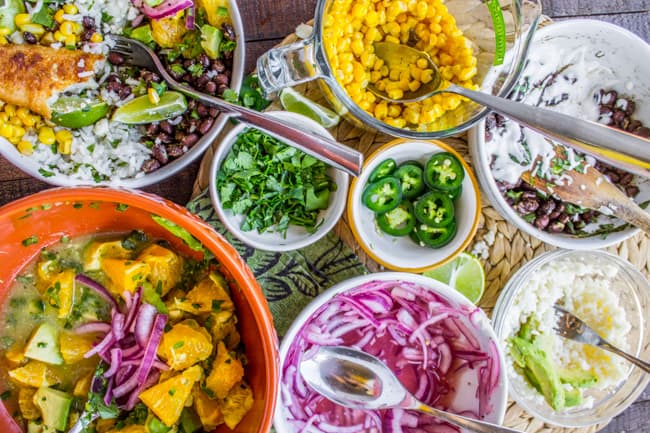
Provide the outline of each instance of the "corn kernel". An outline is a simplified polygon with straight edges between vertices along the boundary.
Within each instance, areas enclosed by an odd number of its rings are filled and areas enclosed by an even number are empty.
[[[74,34],[74,23],[70,21],[65,21],[59,26],[59,31],[63,34],[67,36]]]
[[[8,116],[12,117],[16,115],[16,106],[12,104],[6,104],[4,107],[4,111]]]
[[[68,3],[63,6],[63,10],[65,13],[66,14],[70,15],[74,15],[78,13],[78,9],[74,4]]]
[[[29,14],[27,13],[22,13],[15,15],[14,20],[15,24],[19,27],[26,24],[31,23],[31,18]]]
[[[19,141],[17,145],[16,145],[19,152],[25,155],[31,155],[33,152],[33,145],[31,142],[24,140],[20,140],[22,141]]]
[[[46,145],[51,145],[55,143],[56,139],[54,131],[51,127],[41,127],[39,130],[38,137],[39,141]]]
[[[67,46],[75,46],[77,42],[77,39],[75,35],[70,35],[65,37],[64,44]]]
[[[72,134],[69,130],[65,129],[61,129],[55,133],[55,136],[56,142],[61,143],[66,142],[64,141],[72,140]]]
[[[72,139],[68,139],[58,143],[57,149],[60,154],[67,155],[71,153]]]
[[[14,126],[10,124],[6,123],[5,123],[0,126],[0,136],[1,136],[8,139],[9,138],[13,137]]]
[[[65,13],[64,9],[59,9],[54,15],[54,19],[58,24],[63,23],[63,21],[65,21],[64,17]]]
[[[101,34],[96,32],[91,36],[90,41],[93,43],[99,43],[103,41],[103,38]]]
[[[149,88],[147,92],[148,98],[148,99],[153,105],[157,105],[160,101],[160,96],[156,90],[152,88]]]
[[[13,125],[16,126],[22,126],[22,121],[17,117],[11,117],[8,122]]]
[[[66,39],[66,36],[62,34],[59,30],[58,30],[54,32],[53,37],[55,41],[64,43]]]
[[[38,37],[42,36],[45,32],[45,28],[42,25],[33,23],[29,23],[19,26],[21,31],[31,33]]]
[[[25,135],[26,131],[22,126],[15,126],[13,132],[13,136],[18,138],[20,139]]]
[[[11,29],[10,29],[6,27],[0,27],[0,35],[3,36],[9,36],[7,35],[11,34]]]
[[[8,141],[13,144],[16,145],[21,141],[21,137],[16,136],[12,136],[8,138]]]
[[[52,32],[47,32],[41,37],[40,42],[40,43],[45,45],[49,45],[55,42],[54,35]]]
[[[2,35],[0,35],[0,45],[7,45],[8,43],[8,39],[7,41],[6,36]]]

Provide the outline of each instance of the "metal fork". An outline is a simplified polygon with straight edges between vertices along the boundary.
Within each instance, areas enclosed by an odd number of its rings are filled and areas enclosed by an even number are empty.
[[[111,50],[122,55],[126,64],[147,69],[160,75],[170,88],[177,90],[207,105],[214,106],[228,112],[237,119],[252,125],[268,134],[293,146],[335,167],[343,170],[355,176],[360,174],[363,156],[360,152],[323,136],[313,131],[308,131],[297,128],[284,122],[258,112],[197,91],[178,82],[170,76],[158,57],[149,47],[138,41],[116,35],[110,35],[116,43]]]
[[[555,303],[554,307],[557,319],[554,329],[557,334],[565,338],[582,343],[598,347],[614,353],[624,358],[650,374],[650,363],[645,362],[617,348],[604,339],[594,330],[579,318],[566,310],[561,306]]]

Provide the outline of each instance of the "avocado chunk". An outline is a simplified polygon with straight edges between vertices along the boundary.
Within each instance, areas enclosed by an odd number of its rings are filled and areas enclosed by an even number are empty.
[[[121,240],[115,240],[113,241],[93,241],[84,247],[82,261],[84,271],[96,271],[101,269],[102,261],[105,258],[110,258],[127,259],[131,257],[132,251],[125,249]]]
[[[42,413],[43,423],[47,428],[49,427],[59,431],[66,431],[68,424],[68,419],[73,399],[70,394],[50,388],[44,387],[40,387],[34,396],[34,404],[39,407]]]
[[[130,36],[132,38],[142,42],[146,44],[151,44],[154,40],[152,32],[152,27],[148,24],[137,27],[131,31]]]
[[[576,388],[589,388],[597,384],[598,380],[597,376],[591,372],[578,369],[570,369],[560,368],[558,372],[560,379],[562,383],[568,384]]]
[[[206,24],[201,27],[201,45],[209,58],[215,59],[220,57],[220,46],[223,39],[223,33],[218,29],[207,24]]]
[[[511,340],[511,345],[518,353],[513,358],[518,357],[523,361],[524,367],[520,366],[523,370],[525,376],[533,386],[541,392],[545,399],[554,410],[562,410],[565,406],[565,395],[563,387],[555,367],[552,362],[548,357],[547,353],[539,349],[535,344],[520,337],[513,337]]]
[[[8,28],[11,32],[16,31],[15,16],[21,13],[25,13],[25,8],[24,4],[22,0],[6,0],[0,4],[0,27]]]
[[[64,361],[60,352],[58,333],[54,327],[48,323],[43,323],[38,327],[25,347],[25,357],[56,365],[61,365]]]
[[[581,404],[583,400],[582,399],[582,395],[579,389],[573,388],[569,390],[565,390],[565,407],[573,407]]]
[[[185,407],[182,412],[180,419],[181,425],[186,433],[193,433],[198,430],[202,428],[202,424],[200,419],[196,412],[191,408]]]

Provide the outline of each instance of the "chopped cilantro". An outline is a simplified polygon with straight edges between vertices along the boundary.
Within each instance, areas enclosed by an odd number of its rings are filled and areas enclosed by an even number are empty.
[[[184,346],[184,342],[182,341],[178,341],[173,344],[173,349],[179,349],[183,347]]]
[[[29,246],[38,243],[38,237],[35,235],[33,235],[28,238],[22,240],[22,245],[25,246]]]
[[[213,312],[217,312],[221,311],[221,305],[222,305],[224,301],[222,300],[212,300],[212,306],[211,304],[212,310]]]
[[[116,210],[120,212],[123,212],[127,210],[128,209],[128,205],[122,203],[118,203],[116,206]]]
[[[10,390],[6,390],[0,394],[0,399],[4,401],[10,398],[11,396],[11,392]]]

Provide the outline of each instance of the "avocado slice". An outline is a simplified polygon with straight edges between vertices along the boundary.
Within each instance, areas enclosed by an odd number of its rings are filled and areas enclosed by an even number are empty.
[[[532,342],[519,337],[513,337],[511,340],[512,347],[519,352],[518,355],[523,362],[524,375],[531,384],[542,393],[545,399],[554,410],[562,410],[565,406],[565,395],[563,387],[556,369],[546,352],[540,350],[539,347]]]
[[[64,361],[60,352],[58,334],[57,330],[50,323],[43,323],[38,327],[25,347],[25,357],[56,365],[61,365]]]
[[[220,46],[223,39],[223,34],[220,30],[215,27],[205,24],[200,28],[201,34],[201,45],[209,58],[215,59],[220,57]]]
[[[193,433],[202,428],[202,424],[200,419],[196,412],[190,407],[185,407],[181,414],[180,421],[181,425],[186,433]]]
[[[147,24],[135,28],[131,31],[130,36],[132,38],[147,44],[154,42],[151,25]]]
[[[560,368],[558,372],[560,379],[562,383],[568,384],[576,388],[589,388],[597,384],[598,380],[597,376],[591,372],[578,369],[572,369]]]
[[[43,423],[46,427],[45,428],[49,427],[59,431],[66,431],[68,424],[68,419],[73,399],[70,394],[50,388],[42,387],[37,390],[34,396],[34,404],[39,407],[42,413]]]
[[[573,407],[582,404],[582,394],[579,389],[573,388],[569,390],[565,390],[565,407]]]

